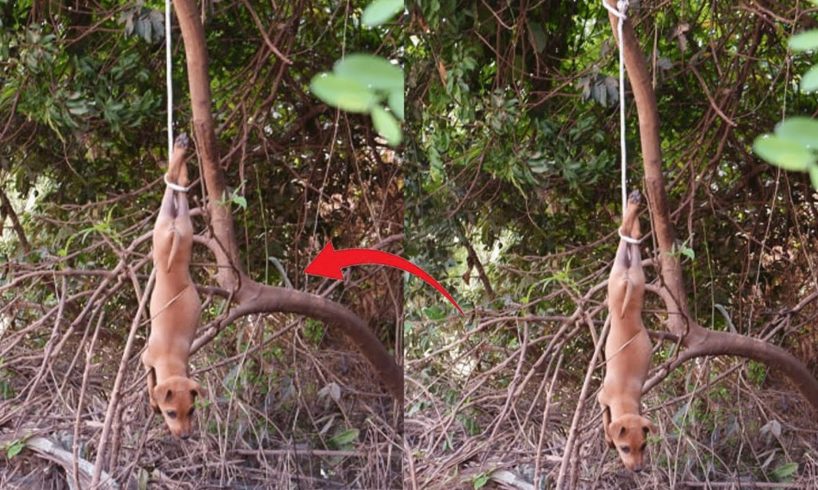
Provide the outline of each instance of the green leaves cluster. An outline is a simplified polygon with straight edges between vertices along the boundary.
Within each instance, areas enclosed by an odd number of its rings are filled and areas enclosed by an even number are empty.
[[[382,58],[367,54],[352,54],[335,63],[333,72],[317,74],[312,80],[310,88],[314,95],[329,105],[348,112],[370,114],[375,129],[394,147],[400,143],[402,135],[398,118],[402,120],[404,116],[403,108],[404,102],[404,83],[402,70],[396,65]],[[385,99],[391,112],[387,111],[382,104]]]
[[[399,66],[381,57],[363,53],[349,55],[336,62],[332,72],[324,72],[314,76],[309,87],[314,95],[329,105],[348,112],[369,114],[376,130],[391,146],[398,146],[403,138],[399,120],[404,120],[404,81],[403,72]],[[365,9],[362,15],[362,24],[372,27],[383,24],[403,10],[403,0],[376,0]],[[388,108],[383,107],[385,101]]]
[[[818,121],[807,117],[794,117],[777,124],[773,134],[765,134],[756,138],[753,144],[753,149],[756,154],[768,162],[785,170],[791,171],[808,172],[814,189],[818,189]],[[789,42],[789,48],[796,52],[815,51],[818,47],[818,29],[813,29],[794,35]],[[818,88],[818,65],[811,67],[802,77],[800,85],[801,91],[805,93],[815,92]]]
[[[755,139],[753,146],[755,153],[765,160],[785,170],[805,172],[809,172],[813,186],[818,190],[818,153],[818,121],[805,117],[796,117],[785,120],[777,125],[773,134],[765,134]]]
[[[125,25],[125,32],[126,36],[137,35],[149,43],[157,42],[163,39],[165,34],[164,17],[163,13],[157,10],[139,6],[127,9],[120,15],[119,21]]]

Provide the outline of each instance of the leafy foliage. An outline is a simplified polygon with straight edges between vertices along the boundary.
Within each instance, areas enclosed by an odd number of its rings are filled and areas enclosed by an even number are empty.
[[[392,146],[400,145],[402,134],[398,120],[404,117],[403,103],[404,83],[402,69],[379,56],[359,53],[348,55],[336,62],[332,73],[320,73],[313,78],[310,85],[312,93],[328,104],[348,112],[359,113],[370,113],[375,130]],[[375,0],[363,11],[362,23],[371,27],[383,24],[403,9],[403,0]],[[385,99],[390,111],[385,110],[381,104]]]
[[[818,158],[815,153],[818,148],[818,121],[804,117],[795,117],[784,121],[778,124],[773,135],[763,135],[757,138],[753,145],[754,151],[763,159],[785,170],[794,171],[808,172],[814,189],[818,190]],[[789,47],[795,52],[816,50],[818,46],[818,30],[814,29],[802,32],[790,38]],[[800,88],[805,93],[813,92],[818,88],[818,70],[813,66],[802,78]]]

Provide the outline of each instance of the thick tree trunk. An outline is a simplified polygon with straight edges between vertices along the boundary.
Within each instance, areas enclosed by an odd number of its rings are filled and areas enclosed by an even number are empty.
[[[662,295],[668,311],[668,329],[681,339],[686,350],[667,366],[670,371],[685,361],[696,357],[714,355],[730,355],[754,359],[782,372],[790,379],[818,412],[818,382],[804,364],[783,349],[762,340],[731,333],[711,331],[701,326],[690,316],[681,266],[678,255],[673,253],[675,239],[663,174],[659,130],[659,119],[655,96],[646,62],[631,23],[626,20],[623,27],[624,60],[638,114],[641,146],[648,200],[651,211],[653,230],[659,250],[660,276],[663,284]],[[616,38],[618,18],[609,13],[609,19]],[[607,0],[615,8],[616,1]],[[648,382],[646,388],[656,384]]]
[[[233,300],[238,304],[228,318],[230,322],[248,313],[279,312],[297,313],[316,318],[341,328],[373,366],[385,385],[396,399],[403,400],[403,371],[362,319],[342,305],[305,292],[267,286],[250,279],[242,269],[232,215],[226,199],[226,182],[223,170],[220,165],[212,109],[205,35],[194,0],[173,0],[174,5],[184,41],[196,147],[203,171],[203,178],[207,192],[212,244],[209,248],[214,252],[218,268],[217,281],[222,288],[231,292]]]

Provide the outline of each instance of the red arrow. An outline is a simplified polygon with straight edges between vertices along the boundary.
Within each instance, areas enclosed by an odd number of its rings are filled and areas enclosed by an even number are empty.
[[[396,255],[381,251],[366,249],[346,249],[337,252],[329,241],[322,250],[304,270],[307,274],[325,277],[338,280],[343,280],[343,274],[341,269],[355,265],[384,265],[405,271],[417,276],[432,286],[450,301],[463,316],[463,311],[454,299],[440,283],[422,269],[409,261]]]

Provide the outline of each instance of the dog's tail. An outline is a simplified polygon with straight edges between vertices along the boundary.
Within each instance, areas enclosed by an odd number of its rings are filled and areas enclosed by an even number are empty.
[[[174,227],[172,227],[171,234],[171,246],[166,267],[166,272],[170,272],[176,253],[177,253],[179,240],[180,238],[178,230]]]
[[[625,314],[626,309],[630,302],[632,294],[633,288],[633,284],[631,280],[626,276],[623,280],[625,284],[625,292],[620,313],[620,317],[623,318]]]

